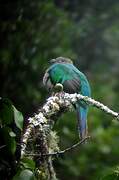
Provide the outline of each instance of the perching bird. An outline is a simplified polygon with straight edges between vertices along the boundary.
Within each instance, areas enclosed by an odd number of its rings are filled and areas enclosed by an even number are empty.
[[[49,90],[53,90],[53,89],[57,83],[59,83],[63,85],[63,91],[69,93],[79,93],[85,96],[90,96],[91,94],[90,86],[88,81],[85,75],[81,72],[74,66],[72,61],[70,59],[62,57],[57,57],[59,58],[53,59],[50,62],[52,63],[50,67],[47,69],[43,78],[43,83],[47,88]],[[80,136],[81,139],[84,139],[87,135],[87,120],[88,106],[85,102],[81,101],[78,101],[75,106],[77,112],[78,124],[78,129]]]

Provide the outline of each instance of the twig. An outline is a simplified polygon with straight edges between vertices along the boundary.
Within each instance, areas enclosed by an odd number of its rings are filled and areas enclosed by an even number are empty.
[[[77,147],[78,146],[79,146],[85,142],[86,140],[90,138],[90,136],[88,136],[86,137],[77,143],[72,145],[72,146],[65,149],[64,150],[51,153],[45,154],[39,154],[33,153],[35,154],[31,153],[33,154],[27,154],[25,155],[32,156],[49,156],[60,155],[65,153]]]
[[[0,145],[0,150],[4,148],[5,146],[6,148],[6,145],[2,145],[1,147]]]

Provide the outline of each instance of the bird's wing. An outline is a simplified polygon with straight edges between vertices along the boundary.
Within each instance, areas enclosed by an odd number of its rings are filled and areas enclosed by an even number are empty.
[[[81,84],[80,79],[75,77],[73,79],[71,76],[71,79],[65,80],[63,83],[63,88],[65,92],[70,93],[79,93],[81,90]]]

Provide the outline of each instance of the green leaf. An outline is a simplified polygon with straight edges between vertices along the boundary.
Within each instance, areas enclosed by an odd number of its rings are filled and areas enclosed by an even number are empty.
[[[4,143],[6,145],[6,149],[8,154],[14,154],[16,150],[16,145],[15,136],[14,138],[15,134],[12,130],[11,128],[7,127],[3,127],[1,130],[1,136],[3,137],[1,137],[3,140],[3,145]],[[14,133],[14,137],[13,135]]]
[[[22,165],[26,168],[33,170],[35,169],[35,163],[32,159],[24,158],[21,160]]]
[[[12,131],[10,131],[9,134],[11,137],[16,137],[16,134]]]
[[[36,180],[35,176],[34,176],[33,172],[27,169],[24,169],[26,170],[22,170],[19,174],[18,172],[13,178],[13,180]]]
[[[0,123],[3,125],[8,125],[12,123],[13,121],[13,112],[12,103],[9,99],[5,98],[1,98],[3,99],[0,99]]]
[[[16,126],[21,130],[23,129],[23,117],[22,113],[15,108],[15,106],[11,106],[13,107],[14,114],[14,118]]]
[[[119,176],[115,173],[107,175],[100,179],[101,180],[118,180],[119,178]]]

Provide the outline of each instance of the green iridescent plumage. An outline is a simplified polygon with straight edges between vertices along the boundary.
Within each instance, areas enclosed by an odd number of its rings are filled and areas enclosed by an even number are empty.
[[[58,83],[62,84],[64,92],[71,93],[80,93],[85,96],[89,96],[91,95],[90,86],[86,77],[86,76],[75,67],[70,59],[62,57],[58,57],[58,58],[51,60],[52,64],[47,70],[44,76],[43,81],[44,84],[47,88],[52,90],[54,86]],[[87,134],[87,119],[88,105],[85,103],[80,101],[78,102],[77,102],[75,107],[77,112],[78,122],[78,127],[81,139],[85,138],[85,137]]]

